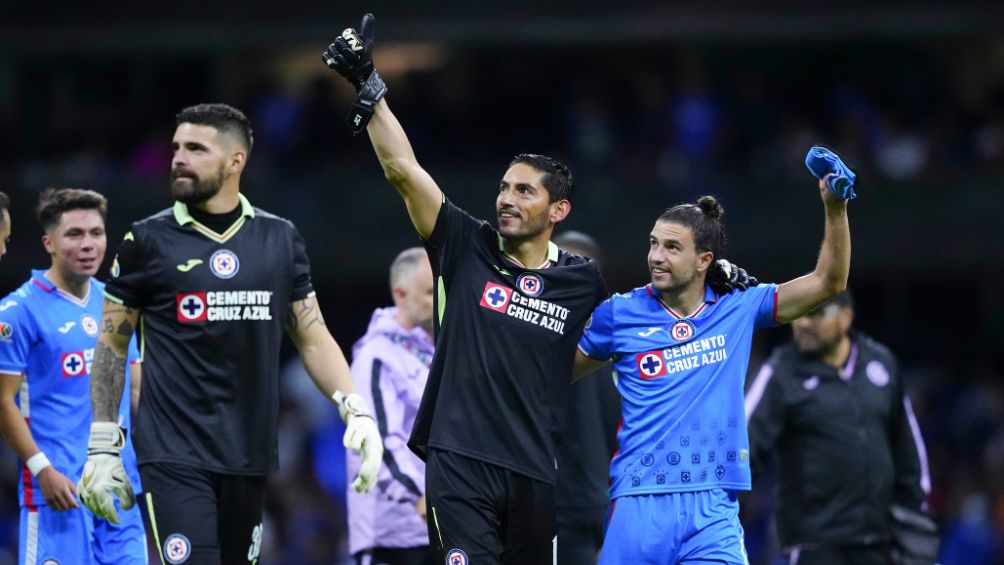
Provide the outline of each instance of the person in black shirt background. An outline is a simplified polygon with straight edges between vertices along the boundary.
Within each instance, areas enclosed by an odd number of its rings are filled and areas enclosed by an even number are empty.
[[[347,424],[344,445],[361,453],[362,465],[353,486],[362,492],[371,489],[376,479],[382,454],[381,438],[364,399],[355,392],[346,359],[326,328],[311,282],[305,243],[292,223],[253,207],[240,193],[239,180],[252,148],[252,131],[244,113],[224,104],[202,104],[181,110],[174,135],[171,186],[175,206],[133,224],[119,248],[106,289],[101,329],[91,372],[91,395],[94,414],[85,468],[78,489],[81,502],[99,516],[116,522],[115,491],[122,507],[132,506],[133,496],[118,454],[125,435],[114,418],[123,387],[126,347],[135,329],[139,331],[145,369],[134,436],[152,532],[164,559],[170,563],[217,564],[256,563],[261,547],[265,476],[277,469],[278,365],[283,326],[297,347],[309,375],[320,390],[335,401]]]
[[[854,312],[850,291],[846,291],[792,323],[793,341],[774,350],[747,389],[746,400],[752,470],[756,476],[774,451],[778,453],[777,525],[780,542],[793,563],[804,565],[861,565],[897,563],[934,564],[937,545],[933,525],[925,514],[930,482],[925,447],[893,354],[883,345],[852,328]],[[925,543],[898,544],[894,533],[905,526],[898,518],[903,516],[927,530]]]
[[[574,382],[570,390],[562,444],[558,457],[557,522],[559,546],[557,565],[588,565],[596,562],[603,540],[603,520],[609,501],[608,491],[610,462],[617,448],[617,428],[621,417],[620,396],[615,386],[611,363],[606,363],[600,368]],[[602,267],[603,259],[599,245],[587,234],[576,231],[565,231],[553,238],[556,245],[567,251],[592,258]]]

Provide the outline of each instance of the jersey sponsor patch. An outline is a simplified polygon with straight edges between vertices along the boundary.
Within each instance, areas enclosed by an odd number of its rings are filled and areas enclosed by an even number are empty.
[[[518,288],[526,295],[532,297],[537,297],[543,292],[543,283],[542,278],[535,274],[523,274],[518,277],[517,282]]]
[[[447,565],[469,565],[469,560],[467,554],[462,550],[458,548],[454,548],[449,551],[446,556],[445,563]]]
[[[679,341],[685,341],[691,339],[694,335],[696,330],[694,325],[690,320],[682,319],[675,322],[670,329],[670,333],[674,340]]]
[[[194,293],[179,293],[177,296],[177,318],[179,322],[200,322],[207,321],[206,293],[202,292]]]
[[[636,359],[638,370],[642,380],[650,380],[667,374],[666,365],[662,358],[661,352],[646,352],[636,355]]]
[[[494,283],[488,282],[485,287],[480,304],[483,308],[484,307],[501,312],[504,312],[509,303],[511,296],[511,290],[503,286]]]
[[[220,249],[211,255],[210,264],[210,268],[214,275],[222,279],[229,279],[235,276],[239,269],[239,261],[236,255],[232,252],[226,249]]]
[[[169,536],[165,539],[163,550],[164,556],[168,563],[176,564],[183,563],[188,560],[191,553],[191,545],[187,537],[181,534],[174,533]]]
[[[8,323],[4,322],[0,322],[0,339],[4,340],[8,340],[12,337],[14,333],[14,329],[12,325]]]
[[[89,314],[84,314],[80,320],[82,328],[87,335],[91,337],[97,337],[98,333],[98,324],[95,318]]]
[[[87,369],[87,364],[85,360],[84,352],[72,352],[61,355],[61,361],[62,373],[64,377],[78,377],[86,373]]]

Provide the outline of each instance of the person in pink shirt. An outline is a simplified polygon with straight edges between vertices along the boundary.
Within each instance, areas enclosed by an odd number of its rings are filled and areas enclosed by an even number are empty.
[[[357,565],[432,565],[434,554],[430,553],[425,501],[425,463],[408,449],[407,444],[427,379],[434,351],[432,335],[433,311],[433,275],[425,249],[414,247],[401,252],[390,267],[390,283],[394,306],[376,309],[365,335],[353,345],[351,372],[358,391],[374,408],[374,413],[385,448],[382,467],[374,489],[365,495],[348,488],[349,549]],[[359,456],[349,453],[347,461],[350,477],[359,469]]]

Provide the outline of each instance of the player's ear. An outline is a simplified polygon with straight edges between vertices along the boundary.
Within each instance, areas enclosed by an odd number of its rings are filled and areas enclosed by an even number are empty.
[[[707,273],[707,272],[713,261],[714,257],[713,252],[707,251],[698,254],[697,257],[698,262],[697,267],[698,272],[703,272]]]
[[[564,220],[567,217],[571,210],[571,202],[566,199],[562,199],[550,204],[550,211],[549,218],[552,223],[557,223]]]
[[[42,234],[42,242],[46,252],[50,254],[54,253],[54,246],[51,239],[47,233]]]
[[[849,331],[853,321],[854,314],[853,309],[848,307],[840,308],[839,315],[839,320],[841,331],[845,334]]]
[[[239,147],[238,147],[231,153],[229,165],[229,170],[230,174],[236,174],[241,172],[246,164],[247,156],[247,150]]]

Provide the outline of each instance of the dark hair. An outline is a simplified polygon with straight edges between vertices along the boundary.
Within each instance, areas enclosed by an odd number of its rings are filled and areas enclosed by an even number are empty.
[[[91,190],[68,188],[47,188],[40,195],[36,211],[37,219],[46,232],[60,222],[62,214],[68,211],[80,209],[90,209],[97,210],[104,221],[107,214],[107,200],[100,194]]]
[[[846,289],[827,301],[815,308],[814,311],[820,311],[830,305],[836,305],[842,308],[853,308],[854,304],[853,297],[848,287]]]
[[[222,132],[237,136],[250,155],[253,144],[253,131],[249,120],[243,112],[231,106],[221,103],[205,103],[184,108],[176,117],[176,125],[188,123],[213,127]]]
[[[573,230],[569,230],[559,234],[552,239],[553,243],[559,247],[573,253],[588,257],[600,264],[604,263],[604,257],[599,245],[594,238],[584,232]]]
[[[542,183],[549,193],[549,199],[551,203],[564,199],[571,200],[573,195],[573,181],[572,176],[567,166],[555,159],[543,155],[523,153],[515,156],[509,164],[509,168],[520,163],[526,164],[544,173]]]
[[[696,204],[680,204],[666,210],[658,217],[657,222],[669,222],[678,224],[689,228],[693,235],[696,251],[701,252],[710,251],[713,255],[713,260],[723,258],[727,239],[724,225],[721,220],[724,210],[713,196],[703,196],[698,199]]]
[[[4,225],[3,224],[2,210],[9,210],[11,203],[9,197],[4,193],[0,191],[0,225]]]

